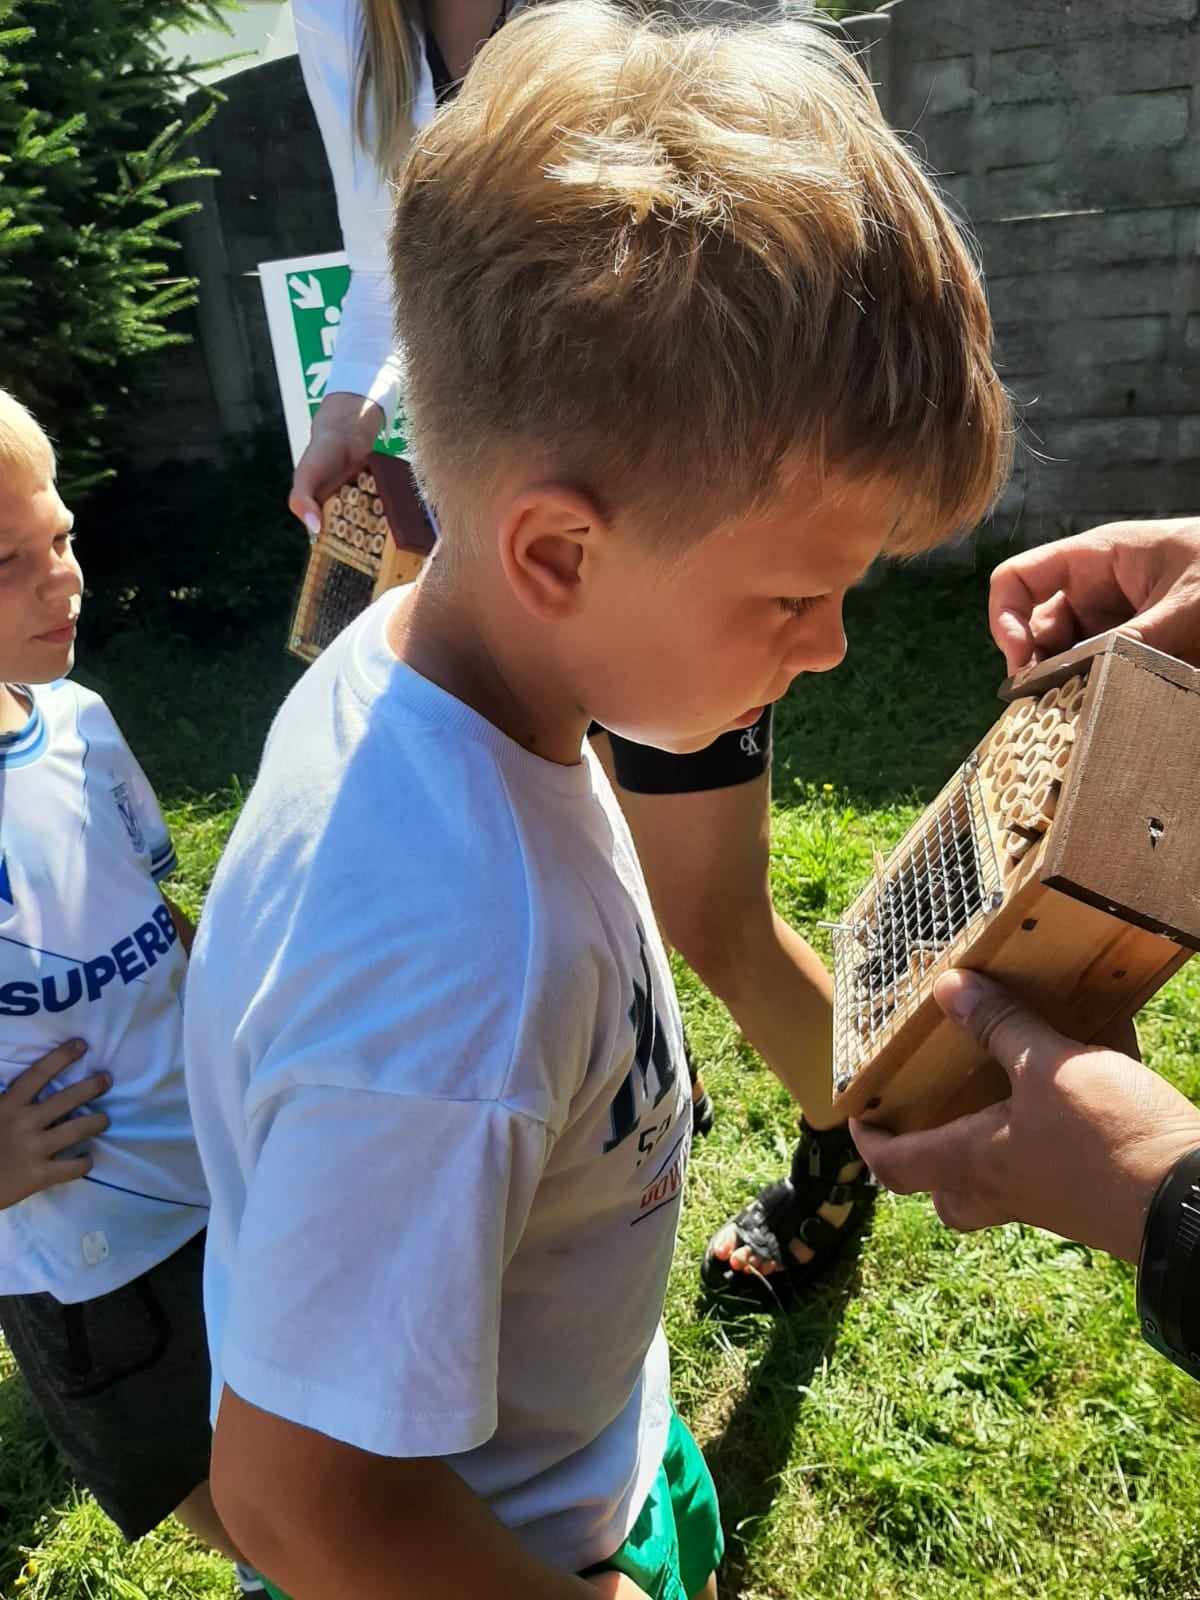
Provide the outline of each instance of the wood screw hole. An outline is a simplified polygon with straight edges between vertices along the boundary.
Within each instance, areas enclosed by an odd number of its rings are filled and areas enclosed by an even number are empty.
[[[1026,918],[1021,925],[1022,931],[1032,931],[1037,928],[1038,923],[1037,918]]]
[[[1115,969],[1112,975],[1115,982],[1123,979],[1127,976],[1127,969]]]
[[[880,1097],[876,1096],[866,1102],[864,1109],[870,1111],[878,1108],[881,1103]]]
[[[1161,820],[1152,816],[1149,820],[1149,831],[1151,848],[1155,849],[1160,839],[1165,832],[1165,825]]]

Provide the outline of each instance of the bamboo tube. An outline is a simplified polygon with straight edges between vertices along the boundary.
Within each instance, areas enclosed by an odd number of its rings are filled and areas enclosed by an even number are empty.
[[[371,502],[371,509],[374,515],[378,517],[383,516],[385,508],[382,500],[376,495]]]
[[[359,472],[356,479],[356,487],[361,491],[367,491],[368,487],[369,475],[365,469]]]
[[[1054,818],[1061,786],[1056,780],[1050,780],[1044,784],[1035,798],[1034,802],[1039,817],[1047,823]]]
[[[1059,706],[1059,691],[1056,687],[1046,690],[1036,704],[1039,717],[1043,717]]]
[[[1035,713],[1036,705],[1033,699],[1029,698],[1015,702],[1011,713],[1010,732],[1014,734],[1020,731]]]
[[[382,554],[385,542],[385,536],[381,533],[376,533],[371,536],[370,543],[370,548],[371,554],[378,556]]]
[[[1007,856],[1014,861],[1019,861],[1029,850],[1031,841],[1021,834],[1011,830],[1006,837],[1005,848]]]

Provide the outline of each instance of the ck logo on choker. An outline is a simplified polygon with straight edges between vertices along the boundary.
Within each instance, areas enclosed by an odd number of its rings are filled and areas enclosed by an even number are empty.
[[[741,735],[740,746],[743,754],[749,757],[761,754],[761,750],[758,741],[758,726],[751,726]]]
[[[128,834],[135,850],[139,854],[144,854],[146,850],[145,838],[132,800],[128,792],[128,785],[122,781],[113,788],[112,793]]]

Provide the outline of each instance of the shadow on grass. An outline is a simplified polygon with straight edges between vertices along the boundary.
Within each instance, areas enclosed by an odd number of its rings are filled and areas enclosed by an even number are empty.
[[[9,1596],[25,1562],[25,1550],[38,1544],[46,1530],[48,1514],[68,1500],[73,1482],[58,1452],[47,1436],[28,1395],[23,1379],[15,1372],[0,1380],[0,1563],[0,1595]]]
[[[836,1346],[846,1308],[861,1288],[860,1259],[873,1223],[873,1212],[847,1243],[836,1269],[790,1311],[776,1314],[770,1341],[744,1395],[737,1403],[722,1432],[705,1449],[706,1459],[716,1482],[726,1537],[726,1552],[720,1578],[722,1600],[739,1600],[749,1579],[750,1551],[762,1520],[769,1515],[794,1446],[807,1387]],[[732,1345],[751,1338],[757,1316],[740,1317],[703,1299],[702,1314],[719,1323]]]

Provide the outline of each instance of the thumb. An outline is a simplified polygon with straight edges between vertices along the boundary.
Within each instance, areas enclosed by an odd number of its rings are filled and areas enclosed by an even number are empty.
[[[320,509],[315,499],[297,484],[293,486],[288,502],[289,509],[306,527],[313,540],[321,533],[322,521]]]
[[[1153,648],[1193,664],[1200,663],[1200,583],[1185,587],[1181,585],[1124,626],[1118,631]]]
[[[1031,1010],[1012,997],[1001,985],[979,974],[962,970],[952,970],[938,979],[934,987],[934,997],[950,1020],[978,1041],[1005,1070],[1011,1081],[1015,1081],[1031,1063],[1050,1060],[1057,1061],[1077,1047]]]

